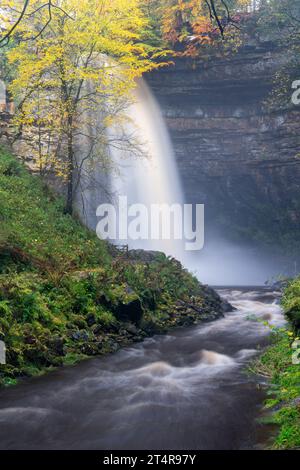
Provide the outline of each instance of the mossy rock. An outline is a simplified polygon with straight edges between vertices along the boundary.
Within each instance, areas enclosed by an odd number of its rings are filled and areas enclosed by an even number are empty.
[[[144,313],[142,303],[138,294],[128,285],[128,284],[124,283],[119,285],[111,285],[105,297],[106,301],[106,305],[112,310],[116,317],[120,321],[127,322],[131,322],[137,325],[140,325],[142,318]]]
[[[285,312],[286,315],[289,320],[292,324],[296,331],[300,330],[300,308],[298,305],[294,305],[296,306],[292,307]]]
[[[116,314],[117,318],[121,321],[128,321],[133,323],[136,325],[140,325],[141,321],[143,317],[143,310],[141,302],[139,298],[138,297],[126,303],[122,302],[121,301],[118,305],[116,309]]]

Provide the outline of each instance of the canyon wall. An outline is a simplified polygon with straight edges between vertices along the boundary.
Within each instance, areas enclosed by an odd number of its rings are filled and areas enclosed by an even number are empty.
[[[300,106],[291,106],[271,112],[264,104],[272,89],[275,73],[285,67],[289,59],[288,51],[268,41],[256,41],[243,46],[239,52],[226,58],[213,58],[208,61],[185,59],[177,60],[175,65],[157,71],[148,77],[148,81],[160,104],[167,122],[175,150],[187,202],[204,203],[206,211],[206,224],[229,238],[261,243],[285,250],[299,243],[300,235],[300,159],[297,155],[300,151]]]

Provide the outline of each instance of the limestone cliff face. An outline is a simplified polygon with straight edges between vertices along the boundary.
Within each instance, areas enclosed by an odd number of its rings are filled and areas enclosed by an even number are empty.
[[[213,59],[208,62],[193,63],[189,60],[180,60],[173,66],[153,73],[148,80],[161,106],[171,134],[186,196],[187,202],[206,203],[206,224],[218,225],[232,237],[237,234],[247,239],[272,240],[279,244],[286,236],[299,239],[300,219],[300,157],[295,156],[300,153],[300,106],[274,112],[268,111],[263,103],[271,91],[274,75],[287,61],[287,52],[269,42],[246,45],[236,54],[224,59]]]

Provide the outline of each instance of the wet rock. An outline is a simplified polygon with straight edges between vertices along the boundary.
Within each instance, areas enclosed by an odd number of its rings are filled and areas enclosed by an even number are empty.
[[[14,349],[15,348],[8,348],[6,352],[6,358],[7,362],[10,366],[12,365],[14,366],[19,364],[19,351]]]
[[[24,342],[25,344],[29,344],[31,345],[36,344],[36,338],[32,335],[28,335],[24,337]]]
[[[287,287],[291,279],[287,278],[288,279],[284,279],[275,281],[269,283],[265,283],[269,286],[275,289],[282,291]]]
[[[298,305],[295,305],[286,311],[285,314],[286,316],[292,324],[296,331],[300,330],[300,309]]]
[[[132,323],[127,323],[129,324],[124,325],[125,330],[132,335],[136,335],[138,334],[140,330],[136,327],[136,325]]]
[[[93,326],[96,322],[96,318],[94,314],[89,314],[86,319],[86,322],[89,327]]]
[[[300,408],[300,397],[296,397],[296,398],[289,401],[286,401],[279,403],[272,407],[272,411],[275,412],[287,407],[293,407],[295,406]]]
[[[223,313],[228,313],[226,312],[234,311],[235,309],[229,302],[224,299],[223,300],[215,290],[208,286],[202,286],[205,302],[205,306],[209,308],[209,310],[216,312],[219,312],[219,316],[222,316]]]
[[[202,321],[207,322],[211,321],[216,320],[219,318],[220,318],[220,312],[213,311],[209,311],[211,312],[204,314],[201,318]]]
[[[152,322],[147,322],[147,324],[143,325],[143,330],[145,335],[149,337],[153,336],[156,334],[160,334],[161,332],[161,327],[158,325]]]
[[[76,331],[71,333],[71,338],[75,341],[88,341],[89,337],[88,333],[85,331]]]
[[[105,307],[109,309],[112,307],[112,304],[110,300],[104,293],[100,293],[97,299],[98,304],[100,304]]]
[[[134,342],[139,342],[143,341],[144,338],[141,336],[134,336],[132,340]]]
[[[116,316],[120,321],[127,321],[134,323],[135,325],[139,325],[142,319],[143,315],[143,310],[140,299],[136,297],[136,299],[130,301],[126,303],[122,302],[119,303],[115,310]]]
[[[51,351],[56,354],[56,355],[61,356],[65,355],[64,346],[64,339],[60,337],[55,337],[57,338],[52,338],[52,339],[48,341],[47,345]]]
[[[130,295],[131,294],[135,294],[134,290],[130,287],[131,286],[126,285],[125,290],[126,294]]]
[[[98,343],[94,343],[88,342],[81,345],[80,349],[82,353],[90,356],[95,355],[96,355],[100,352],[99,351]]]
[[[220,306],[223,313],[226,313],[231,312],[236,310],[236,308],[231,305],[228,301],[224,300],[223,299]]]
[[[53,366],[58,367],[63,365],[63,360],[61,356],[57,356],[53,354],[49,354],[46,356],[47,360],[47,361],[45,365],[49,366]]]
[[[98,324],[94,324],[91,329],[94,335],[98,335],[102,333],[103,332],[103,328],[102,326]]]
[[[107,345],[110,351],[112,352],[116,352],[120,349],[120,345],[115,341],[111,339],[110,338],[107,342]]]
[[[36,344],[38,345],[26,345],[26,346],[23,351],[24,356],[27,360],[36,364],[48,365],[53,363],[52,362],[48,360],[51,356],[47,350],[46,346],[42,346],[41,344]]]
[[[128,333],[127,330],[123,329],[120,329],[119,331],[119,335],[122,336],[120,337],[125,336],[125,337],[130,335]]]
[[[116,333],[116,334],[118,333],[120,328],[120,324],[118,323],[112,323],[107,326],[102,326],[102,331],[107,331],[111,333]]]
[[[87,324],[84,318],[79,317],[75,319],[73,323],[74,323],[74,325],[80,329],[82,329],[86,328]]]

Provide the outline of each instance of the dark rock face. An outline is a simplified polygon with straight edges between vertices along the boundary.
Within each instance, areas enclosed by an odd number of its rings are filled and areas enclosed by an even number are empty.
[[[136,299],[129,301],[126,303],[119,303],[115,311],[118,320],[131,322],[137,325],[139,325],[142,319],[143,315],[143,310],[140,299],[136,297]]]
[[[300,311],[298,306],[296,306],[291,308],[285,312],[286,316],[288,319],[292,324],[296,331],[299,331],[300,329]]]
[[[244,47],[240,52],[225,59],[213,59],[205,63],[180,60],[174,66],[154,72],[149,76],[148,81],[158,100],[168,124],[185,192],[187,202],[205,203],[206,225],[222,225],[225,231],[246,234],[246,239],[256,238],[260,240],[274,236],[274,245],[278,245],[278,240],[287,233],[299,238],[300,220],[300,161],[298,156],[300,145],[300,132],[299,107],[291,105],[288,109],[272,113],[262,104],[271,91],[274,75],[287,61],[287,51],[280,48],[269,42],[260,43],[256,42]]]
[[[61,356],[62,356],[65,354],[64,347],[64,339],[60,337],[56,337],[49,340],[48,345],[48,347],[52,350],[54,354]]]
[[[212,310],[219,312],[221,314],[227,313],[236,310],[229,302],[219,296],[219,295],[215,290],[208,286],[203,285],[205,286],[202,286],[205,302],[206,309],[209,311]]]

